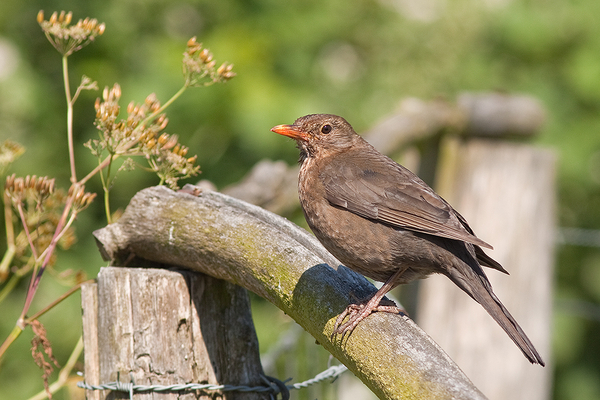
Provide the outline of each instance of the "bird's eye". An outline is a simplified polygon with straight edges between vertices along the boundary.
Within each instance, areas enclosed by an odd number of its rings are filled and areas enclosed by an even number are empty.
[[[321,131],[323,134],[327,134],[331,132],[333,128],[332,127],[331,125],[327,124],[322,126]]]

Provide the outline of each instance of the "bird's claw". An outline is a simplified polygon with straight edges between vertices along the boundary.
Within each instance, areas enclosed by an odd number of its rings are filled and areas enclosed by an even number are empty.
[[[373,312],[377,311],[398,314],[403,314],[407,315],[406,311],[402,308],[397,306],[393,301],[383,299],[379,305],[361,304],[350,304],[336,319],[331,337],[335,336],[337,334],[341,334],[343,340],[346,334],[351,334],[359,323]],[[348,317],[347,321],[343,323],[347,316]],[[386,304],[380,304],[386,302]]]

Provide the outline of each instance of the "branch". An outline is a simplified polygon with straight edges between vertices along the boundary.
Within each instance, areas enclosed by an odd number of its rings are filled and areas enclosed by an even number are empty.
[[[408,318],[384,313],[375,313],[364,320],[347,339],[330,338],[335,319],[354,298],[366,298],[377,290],[364,277],[342,266],[309,233],[283,218],[257,207],[219,193],[207,191],[195,196],[185,192],[174,192],[164,187],[156,187],[142,190],[134,197],[120,220],[94,233],[103,256],[120,264],[130,261],[131,266],[146,262],[177,265],[237,284],[267,299],[293,318],[323,346],[358,376],[381,399],[413,398],[418,399],[481,399],[485,398],[440,348]],[[184,190],[191,192],[194,187],[189,185]]]

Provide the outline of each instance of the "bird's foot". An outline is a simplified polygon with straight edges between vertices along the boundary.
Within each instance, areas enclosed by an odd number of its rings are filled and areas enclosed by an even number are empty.
[[[333,328],[332,337],[337,334],[341,334],[342,338],[347,334],[351,334],[352,332],[360,322],[373,312],[385,312],[397,314],[407,314],[403,308],[399,307],[391,300],[383,299],[379,302],[374,302],[372,298],[367,304],[350,304],[337,318]],[[342,324],[347,316],[348,320]]]

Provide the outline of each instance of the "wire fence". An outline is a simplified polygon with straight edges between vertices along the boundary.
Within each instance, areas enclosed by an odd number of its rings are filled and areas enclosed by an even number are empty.
[[[84,381],[76,383],[78,387],[88,390],[108,390],[129,393],[130,400],[133,398],[134,393],[147,392],[169,392],[192,391],[211,391],[228,392],[233,391],[246,392],[269,393],[273,399],[280,395],[285,400],[289,399],[289,390],[298,390],[328,380],[333,380],[348,369],[343,365],[330,366],[330,367],[308,380],[292,384],[288,384],[271,377],[263,376],[265,386],[227,385],[203,384],[197,383],[162,385],[141,385],[133,383],[133,379],[129,382],[116,381],[97,385],[88,384]]]

